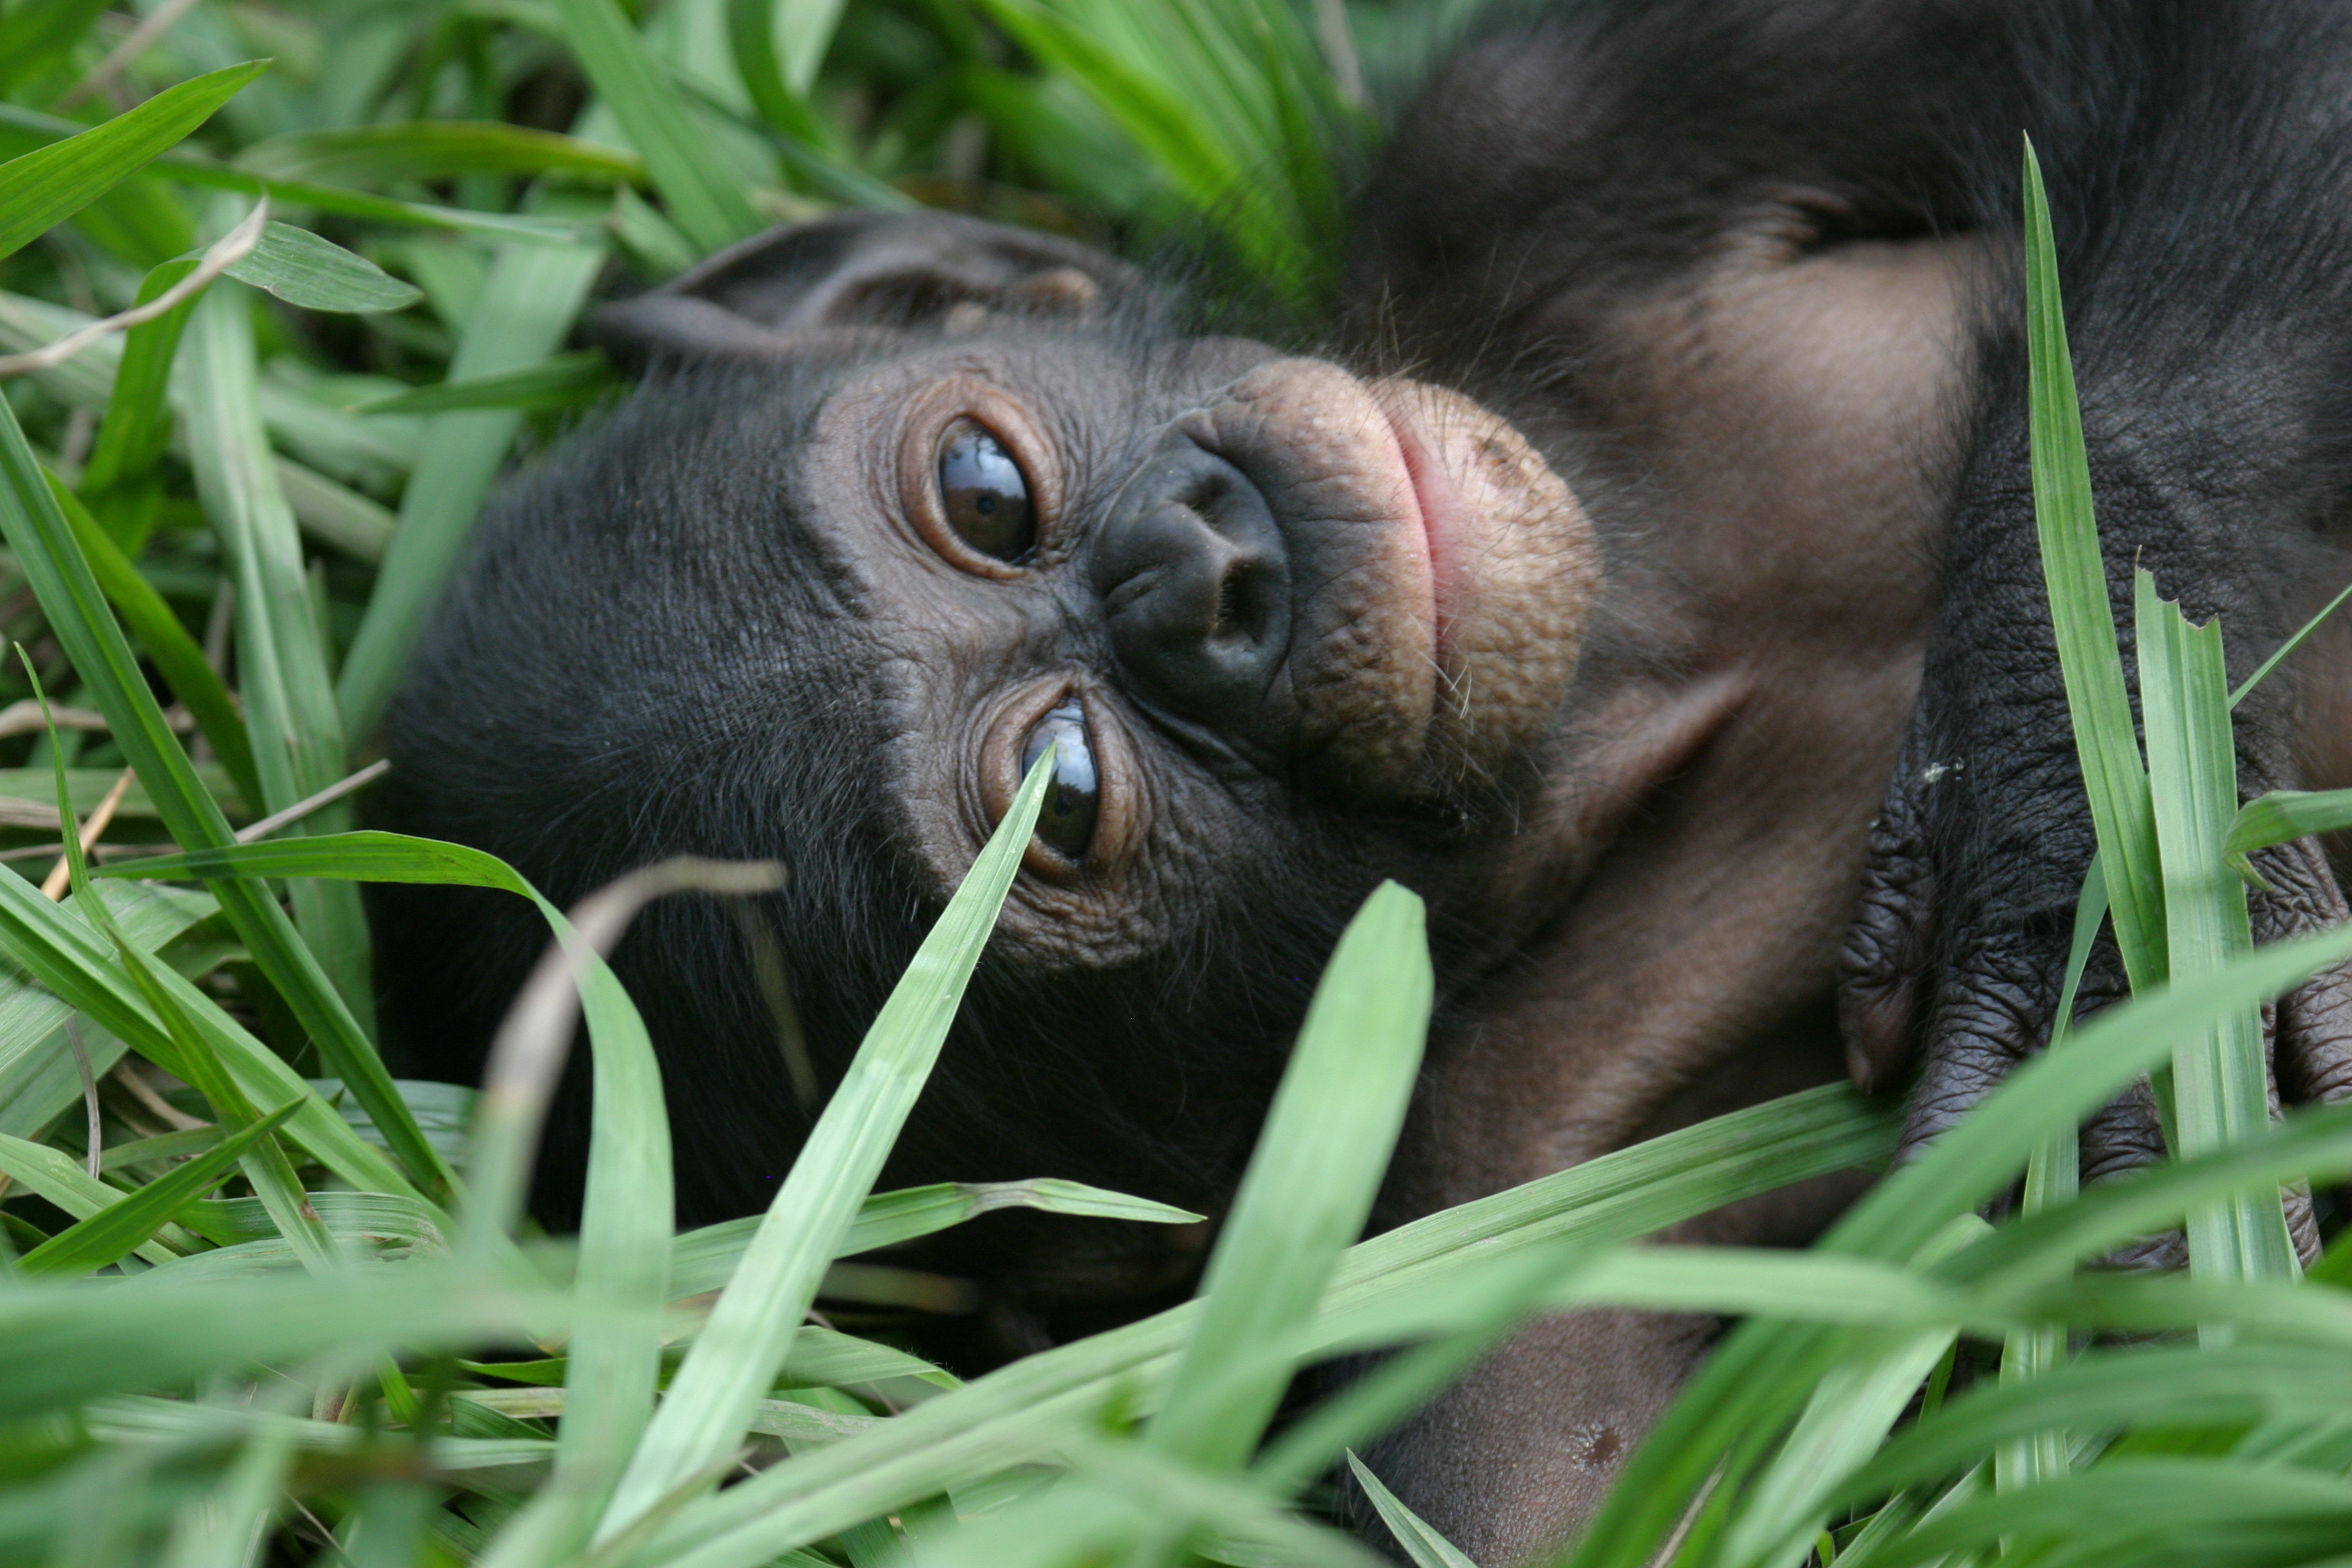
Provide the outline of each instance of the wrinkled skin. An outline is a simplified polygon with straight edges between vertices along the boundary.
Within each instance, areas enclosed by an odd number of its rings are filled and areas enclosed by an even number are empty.
[[[1383,876],[1426,897],[1441,994],[1426,1068],[1377,1220],[1394,1225],[1744,1104],[1843,1076],[1914,1093],[1907,1138],[1932,1137],[2045,1037],[2090,838],[2042,600],[2024,472],[2015,264],[2015,131],[2032,126],[2053,174],[2102,521],[2119,586],[2137,558],[2200,619],[2221,614],[2241,676],[2351,570],[2337,535],[2346,202],[2326,155],[2276,140],[2277,114],[2339,121],[2337,17],[2301,0],[2186,4],[1625,0],[1469,46],[1406,112],[1367,192],[1332,335],[1301,347],[1189,334],[1181,305],[1085,247],[944,216],[840,218],[762,237],[600,318],[602,339],[647,379],[638,395],[507,489],[390,718],[388,825],[489,847],[562,900],[672,852],[782,859],[793,879],[741,931],[716,904],[683,899],[651,910],[615,958],[661,1052],[688,1224],[760,1209],[884,994],[1009,801],[1024,758],[1054,747],[1070,809],[1041,831],[886,1184],[1062,1174],[1215,1213],[1226,1199],[1330,941]],[[1481,1563],[1534,1558],[1576,1526],[1714,1335],[1709,1321],[1592,1312],[1535,1324],[1374,1451],[1374,1469]],[[1171,1299],[1199,1265],[1204,1233],[1003,1215],[949,1234],[920,1259],[986,1285],[974,1358],[1034,1348]],[[391,1026],[427,1069],[467,1079],[542,932],[494,893],[392,888],[376,901]],[[2239,713],[2247,788],[2352,783],[2352,634],[2329,634]],[[2332,974],[2279,1003],[2271,1028],[2284,1101],[2332,1098],[2352,1083],[2352,994]],[[1675,1227],[1669,1239],[1801,1244],[1856,1190],[1843,1177],[1797,1186]],[[1027,552],[990,551],[947,458],[969,422],[1020,475],[1036,526]],[[2308,843],[2274,853],[2253,917],[2264,941],[2343,918],[2326,858]],[[585,1098],[573,1082],[551,1130],[538,1204],[558,1224],[576,1212]],[[2144,1092],[2105,1112],[2085,1138],[2095,1179],[2160,1148]],[[782,1050],[750,953],[780,955],[794,1007]]]

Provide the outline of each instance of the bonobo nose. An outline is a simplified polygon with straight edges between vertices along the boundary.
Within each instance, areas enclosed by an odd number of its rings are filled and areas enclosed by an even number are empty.
[[[1284,659],[1290,636],[1290,568],[1282,534],[1264,497],[1236,466],[1176,435],[1138,469],[1112,508],[1095,546],[1091,574],[1124,675],[1149,699],[1188,719],[1226,723],[1256,710]]]

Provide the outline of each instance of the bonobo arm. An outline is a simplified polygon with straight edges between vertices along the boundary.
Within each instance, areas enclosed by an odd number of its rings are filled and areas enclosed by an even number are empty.
[[[2334,153],[2351,118],[2341,86],[2352,30],[2329,6],[2248,3],[2083,10],[2058,34],[2020,37],[2021,94],[2050,187],[2096,508],[2128,672],[2132,570],[2145,567],[2194,624],[2221,618],[2233,679],[2242,679],[2327,595],[2352,410],[2352,178]],[[1943,1131],[2049,1035],[2077,898],[2096,842],[2082,785],[2040,564],[2028,464],[2027,394],[2014,220],[2018,142],[2007,147],[1982,150],[1985,226],[2008,260],[1981,308],[1979,396],[1945,542],[1942,598],[1916,716],[1874,839],[1860,910],[1845,951],[1842,1016],[1853,1068],[1864,1083],[1897,1081],[1916,1055],[1924,1058],[1907,1133],[1913,1143]],[[2269,1017],[2277,1087],[2288,1100],[2330,1099],[2352,1089],[2352,984],[2333,973],[2281,1003]],[[2262,866],[2273,889],[2252,896],[2256,941],[2275,940],[2346,918],[2326,859],[2307,843],[2281,847]],[[2243,792],[2297,786],[2292,667],[2242,705],[2234,725]],[[2086,1175],[2147,1160],[2162,1142],[2144,1093],[2106,1111],[2086,1135]],[[2119,994],[2121,979],[2109,946],[2084,987],[2093,1002]]]

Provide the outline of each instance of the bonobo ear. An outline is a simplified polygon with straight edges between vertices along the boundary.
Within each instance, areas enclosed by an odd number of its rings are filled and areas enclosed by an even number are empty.
[[[1085,320],[1149,297],[1139,272],[1099,250],[1060,237],[937,211],[900,214],[849,213],[768,231],[721,252],[657,289],[595,311],[590,331],[617,362],[635,371],[658,359],[771,359],[845,331],[959,332],[971,330],[992,316]]]

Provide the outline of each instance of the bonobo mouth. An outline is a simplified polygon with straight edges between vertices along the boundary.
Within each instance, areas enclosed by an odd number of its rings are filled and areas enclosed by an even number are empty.
[[[1417,383],[1398,381],[1373,384],[1371,391],[1381,409],[1409,479],[1418,524],[1426,549],[1431,584],[1433,657],[1442,670],[1452,643],[1451,633],[1461,598],[1460,563],[1456,532],[1460,523],[1454,514],[1459,495],[1439,456],[1424,446],[1419,420],[1411,405]]]
[[[1218,403],[1179,422],[1182,436],[1244,474],[1279,532],[1287,604],[1286,647],[1265,684],[1267,717],[1287,732],[1286,748],[1326,783],[1370,799],[1442,797],[1488,780],[1542,737],[1568,692],[1601,580],[1600,555],[1588,518],[1571,492],[1516,429],[1475,403],[1444,389],[1401,378],[1367,383],[1326,362],[1286,358],[1257,366],[1231,384]]]

